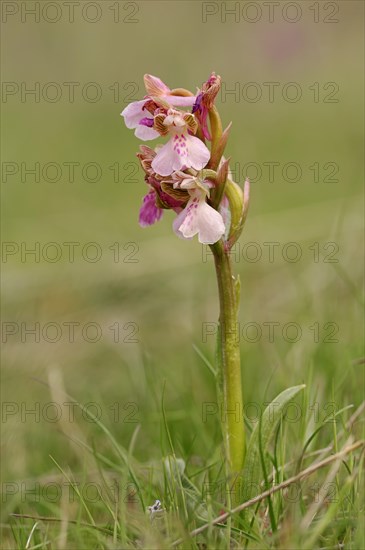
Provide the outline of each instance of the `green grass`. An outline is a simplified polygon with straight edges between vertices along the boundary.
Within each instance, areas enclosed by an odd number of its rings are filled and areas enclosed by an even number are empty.
[[[140,424],[135,425],[129,438],[119,436],[124,426],[100,422],[82,404],[78,407],[85,412],[84,419],[60,428],[60,434],[50,434],[48,445],[54,448],[52,456],[43,456],[45,474],[25,480],[15,496],[3,495],[6,505],[3,511],[10,517],[8,526],[3,525],[3,548],[171,548],[172,542],[182,537],[184,541],[177,548],[195,548],[205,544],[210,548],[225,548],[230,545],[243,548],[336,548],[341,544],[348,548],[363,548],[362,530],[358,520],[362,510],[361,489],[363,484],[361,447],[323,469],[314,470],[310,476],[296,481],[284,490],[279,491],[252,508],[249,516],[233,515],[231,520],[210,528],[192,539],[186,533],[209,522],[227,509],[227,493],[219,447],[213,437],[206,433],[204,443],[211,448],[209,457],[192,452],[204,442],[194,442],[188,447],[183,445],[173,414],[162,405],[160,420],[148,429],[149,437],[153,431],[160,444],[146,463],[138,459],[144,434]],[[361,416],[364,406],[317,416],[315,407],[310,413],[306,406],[309,391],[297,403],[295,410],[304,411],[303,418],[294,424],[284,420],[272,446],[268,487],[281,483],[350,444],[361,435]],[[50,390],[55,402],[59,399],[71,402],[72,398],[59,387],[58,373],[52,373]],[[157,497],[162,501],[163,512],[151,522],[146,511],[146,504],[152,505]],[[197,439],[203,434],[201,418],[188,418],[189,432]],[[71,450],[58,452],[53,441],[60,438]],[[90,422],[87,440],[83,428],[86,420]],[[153,407],[152,399],[148,397],[145,410]],[[129,444],[122,448],[121,439]],[[61,455],[61,464],[54,455]],[[268,502],[272,510],[268,516]]]
[[[186,534],[217,517],[228,505],[213,373],[215,336],[202,337],[202,322],[214,322],[217,315],[217,299],[211,259],[202,264],[199,246],[176,242],[171,235],[162,240],[144,232],[146,241],[140,241],[141,261],[119,271],[106,262],[94,266],[78,261],[75,279],[74,267],[64,264],[58,278],[48,279],[55,267],[44,263],[37,266],[38,279],[27,277],[7,305],[9,318],[21,318],[18,304],[29,300],[28,311],[37,311],[36,318],[40,323],[76,320],[81,323],[96,321],[105,329],[99,342],[93,344],[77,339],[76,343],[21,342],[11,337],[6,347],[9,366],[4,375],[7,391],[5,402],[18,403],[18,411],[10,410],[3,426],[3,453],[10,458],[3,469],[3,548],[48,548],[171,548],[172,541],[184,537],[182,548],[227,548],[228,544],[240,548],[364,548],[360,518],[363,510],[362,449],[272,495],[270,515],[267,498],[251,509],[254,515],[234,515],[230,521],[191,538]],[[267,332],[254,344],[250,332],[241,332],[241,342],[246,421],[250,432],[265,404],[290,385],[306,383],[306,390],[295,399],[269,448],[270,465],[262,491],[285,480],[363,437],[363,367],[361,363],[361,307],[357,290],[360,271],[356,266],[357,219],[354,215],[344,223],[339,221],[335,233],[341,246],[341,266],[352,265],[351,272],[334,268],[337,264],[315,263],[310,255],[295,264],[283,261],[233,264],[243,282],[242,328],[248,323],[279,322],[279,330],[272,343]],[[109,328],[116,319],[138,323],[138,343],[114,342]],[[282,335],[282,327],[293,320],[301,326],[304,335],[294,344]],[[159,498],[165,511],[151,523],[145,508]],[[273,214],[263,216],[256,241],[273,225]],[[337,342],[325,341],[330,331],[323,329],[326,322],[338,324]],[[242,242],[252,242],[250,233],[258,218],[252,215]],[[289,209],[275,215],[288,228],[292,214]],[[52,315],[36,306],[45,292]],[[320,239],[320,227],[311,226],[312,240]],[[324,216],[333,203],[320,205]],[[306,250],[308,236],[298,242]],[[318,335],[311,327],[316,322],[320,328]],[[184,472],[173,464],[185,464]],[[83,405],[71,407],[72,399]],[[37,407],[35,415],[25,410]],[[73,282],[66,286],[62,281],[66,278]]]
[[[3,479],[2,548],[170,548],[173,541],[183,537],[182,548],[284,548],[364,549],[362,516],[364,507],[362,457],[360,448],[333,466],[328,466],[270,497],[251,509],[255,517],[234,515],[230,520],[189,539],[188,533],[212,520],[229,507],[222,458],[221,438],[213,375],[215,335],[203,336],[203,323],[216,323],[218,303],[211,256],[205,261],[198,243],[179,242],[171,233],[168,215],[159,227],[144,232],[135,225],[136,204],[127,209],[121,241],[138,243],[138,263],[115,263],[108,247],[118,239],[110,226],[113,209],[122,210],[111,203],[106,209],[89,204],[101,219],[96,239],[75,222],[52,230],[52,237],[40,238],[35,227],[49,224],[46,212],[42,222],[34,219],[32,240],[64,242],[75,234],[80,242],[98,241],[103,247],[103,260],[92,265],[79,256],[72,265],[64,258],[57,264],[10,259],[5,269],[4,321],[51,323],[99,323],[103,335],[95,344],[84,340],[78,328],[74,344],[69,341],[65,329],[59,342],[34,341],[31,335],[22,343],[19,335],[10,336],[4,348],[6,364],[3,374],[3,401],[13,407],[3,413]],[[233,265],[242,280],[241,345],[245,410],[249,434],[264,405],[289,386],[306,383],[306,391],[295,400],[269,448],[270,464],[262,490],[285,480],[363,437],[363,395],[361,266],[359,248],[362,236],[358,195],[356,191],[345,200],[334,198],[260,213],[254,191],[250,216]],[[265,252],[259,262],[250,262],[243,253],[244,243],[257,242],[264,252],[267,241],[281,243],[273,264]],[[304,254],[296,264],[284,260],[281,254],[284,244],[291,241],[298,242]],[[151,523],[145,508],[159,499],[165,511]],[[295,321],[303,332],[297,343],[282,328]],[[101,419],[97,422],[72,405],[64,391]],[[337,243],[336,263],[325,262],[329,251],[323,248],[328,241]],[[16,223],[11,241],[26,237],[20,223]],[[263,334],[256,342],[248,323],[260,325]],[[273,342],[264,323],[278,323]],[[113,325],[120,323],[120,342],[114,341]],[[178,474],[173,464],[184,460],[185,472]],[[320,254],[314,257],[313,243],[319,243]],[[136,325],[138,333],[128,340]]]

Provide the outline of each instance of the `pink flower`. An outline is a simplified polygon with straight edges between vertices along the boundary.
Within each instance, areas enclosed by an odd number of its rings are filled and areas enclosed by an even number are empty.
[[[153,115],[148,111],[144,109],[145,105],[149,99],[143,99],[143,100],[130,103],[122,112],[121,114],[124,118],[127,128],[135,129],[135,136],[144,141],[155,139],[159,137],[159,133],[153,129]],[[148,122],[150,119],[151,123]]]
[[[135,129],[135,136],[144,141],[151,140],[156,138],[160,135],[153,127],[153,114],[146,109],[146,104],[152,100],[156,102],[159,100],[170,105],[182,107],[189,107],[194,105],[196,98],[195,96],[181,96],[175,95],[159,78],[146,74],[144,78],[145,87],[148,95],[142,100],[130,103],[121,113],[124,118],[127,128]]]
[[[221,214],[209,205],[206,201],[209,191],[207,184],[201,182],[196,178],[192,177],[188,177],[179,184],[180,189],[187,189],[190,195],[190,199],[185,208],[178,214],[173,223],[173,227],[176,234],[182,238],[189,239],[198,234],[199,242],[203,244],[213,244],[219,240],[225,233],[226,228]]]
[[[144,82],[147,92],[148,96],[154,98],[159,98],[163,100],[173,106],[186,107],[191,107],[194,105],[196,98],[194,95],[184,96],[177,95],[166,85],[158,78],[148,74],[144,75]]]
[[[162,135],[170,134],[170,138],[169,142],[157,150],[156,156],[152,162],[152,167],[155,172],[162,176],[167,176],[172,174],[173,172],[189,168],[193,168],[198,171],[204,168],[209,160],[210,156],[209,150],[199,138],[194,137],[191,133],[195,133],[197,129],[197,123],[193,114],[187,113],[183,113],[170,109],[167,115],[159,114],[155,117],[155,127],[157,127]]]

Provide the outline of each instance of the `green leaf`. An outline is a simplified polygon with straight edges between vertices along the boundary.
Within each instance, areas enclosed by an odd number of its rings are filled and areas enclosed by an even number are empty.
[[[272,438],[285,410],[286,406],[306,385],[298,385],[285,390],[276,397],[268,406],[265,410],[260,421],[255,427],[250,438],[243,471],[243,491],[244,501],[248,500],[259,494],[266,488],[261,486],[261,482],[266,476],[266,458],[268,446]]]

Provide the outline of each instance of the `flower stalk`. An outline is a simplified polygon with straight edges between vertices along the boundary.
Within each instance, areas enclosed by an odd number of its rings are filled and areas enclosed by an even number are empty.
[[[218,375],[218,383],[220,398],[220,405],[225,453],[228,467],[229,475],[237,475],[243,467],[245,452],[245,433],[243,417],[243,402],[241,384],[241,371],[239,341],[238,316],[240,297],[240,282],[238,277],[234,277],[231,266],[230,253],[224,247],[221,241],[210,246],[214,257],[218,287],[220,308],[217,347]]]
[[[242,470],[245,457],[245,431],[244,427],[238,321],[240,294],[240,279],[233,275],[230,257],[231,248],[240,236],[247,215],[249,184],[246,180],[244,190],[233,181],[229,168],[230,159],[223,156],[230,132],[231,124],[224,129],[215,101],[220,89],[221,78],[213,73],[195,95],[184,88],[171,89],[157,77],[145,75],[144,79],[147,95],[141,100],[129,104],[121,113],[128,128],[134,129],[137,137],[146,142],[161,137],[165,142],[153,149],[143,145],[137,155],[141,163],[148,189],[140,211],[140,225],[146,227],[161,219],[164,210],[172,210],[176,215],[173,224],[174,231],[181,238],[190,239],[197,235],[200,243],[209,245],[213,253],[218,286],[220,308],[217,353],[218,391],[220,406],[224,447],[229,481],[235,480]]]

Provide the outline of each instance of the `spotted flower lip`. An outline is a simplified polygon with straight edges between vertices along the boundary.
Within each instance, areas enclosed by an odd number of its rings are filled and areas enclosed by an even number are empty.
[[[177,181],[176,185],[183,189],[187,189],[190,195],[190,199],[185,208],[178,214],[173,223],[173,228],[176,234],[181,238],[190,239],[197,234],[199,242],[203,244],[215,244],[225,234],[226,228],[221,214],[206,202],[206,198],[209,193],[209,184],[193,176],[183,179],[179,184]]]
[[[210,156],[210,151],[201,140],[192,135],[188,132],[195,132],[197,127],[194,115],[177,111],[170,109],[166,116],[162,115],[155,116],[155,128],[159,129],[162,135],[170,135],[169,141],[157,151],[156,157],[152,160],[152,167],[156,173],[165,176],[171,175],[173,172],[189,168],[200,170],[205,167],[209,160]]]

